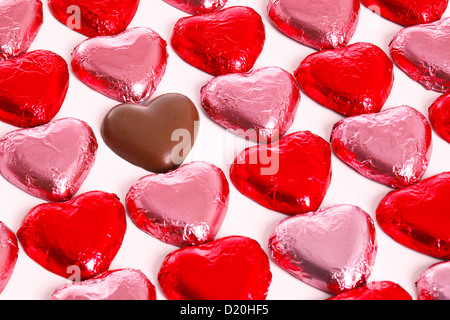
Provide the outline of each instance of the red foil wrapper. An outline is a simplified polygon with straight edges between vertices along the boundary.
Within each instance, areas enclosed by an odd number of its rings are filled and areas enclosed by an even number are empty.
[[[322,209],[318,211],[294,216],[283,220],[273,230],[269,240],[269,250],[274,261],[293,276],[318,289],[333,294],[338,294],[365,284],[371,273],[375,260],[377,249],[374,223],[371,216],[358,207],[347,205],[339,205],[333,207]]]
[[[181,58],[191,65],[211,74],[216,75],[237,72],[245,72],[251,69],[262,51],[265,40],[265,28],[261,16],[251,8],[243,6],[235,6],[215,12],[182,18],[175,24],[171,40],[172,47]]]
[[[418,300],[450,300],[450,280],[449,276],[450,270],[450,261],[444,261],[432,265],[422,272],[416,282],[416,287],[418,296]]]
[[[199,14],[203,14],[213,12],[218,10],[225,6],[228,0],[163,0],[167,3],[187,13],[196,15]]]
[[[2,222],[0,222],[0,294],[4,290],[8,283],[12,275],[18,258],[19,248],[16,236],[13,231],[9,228]]]
[[[428,112],[430,122],[432,126],[438,135],[445,140],[450,143],[450,92],[440,97],[429,107]]]
[[[346,291],[331,298],[326,300],[379,300],[383,301],[390,300],[413,300],[410,294],[404,289],[399,285],[393,282],[389,281],[381,281],[377,282],[371,282],[364,286],[358,287],[352,290]]]
[[[270,269],[269,259],[259,243],[252,239],[240,236],[232,236],[218,239],[211,242],[192,247],[186,247],[173,252],[166,256],[161,266],[158,276],[158,281],[167,299],[172,300],[262,300],[266,298],[272,277]]]

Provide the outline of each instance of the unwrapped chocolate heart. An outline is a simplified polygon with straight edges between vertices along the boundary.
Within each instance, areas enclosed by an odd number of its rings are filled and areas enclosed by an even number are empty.
[[[403,288],[399,285],[393,282],[389,281],[380,281],[376,282],[372,282],[362,286],[341,293],[326,300],[380,300],[384,301],[389,300],[413,300],[410,294]]]
[[[13,231],[2,222],[0,222],[0,258],[1,256],[0,265],[0,294],[4,290],[8,283],[12,275],[16,265],[18,257],[19,248],[16,236]]]
[[[222,8],[226,4],[228,0],[163,0],[167,3],[187,13],[192,14],[203,14],[213,12],[218,10]]]
[[[447,93],[438,98],[429,108],[428,111],[429,119],[432,126],[439,136],[445,140],[450,143],[450,93]]]
[[[450,271],[450,261],[445,261],[443,262],[439,262],[432,265],[422,272],[416,282],[416,287],[418,296],[418,300],[450,300],[450,280],[448,276]]]
[[[139,179],[130,189],[126,198],[126,206],[129,215],[140,229],[164,242],[178,246],[195,245],[213,240],[220,228],[227,212],[229,197],[229,186],[225,175],[221,169],[211,164],[203,162],[193,162],[182,166],[177,169],[165,174],[153,174]]]
[[[283,220],[272,231],[269,241],[269,249],[275,262],[292,275],[313,287],[332,294],[337,294],[365,284],[372,271],[376,256],[377,244],[374,223],[370,215],[358,207],[350,205],[338,205],[313,212],[294,216]]]

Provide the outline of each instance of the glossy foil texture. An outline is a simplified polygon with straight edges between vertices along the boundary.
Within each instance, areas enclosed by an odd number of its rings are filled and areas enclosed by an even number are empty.
[[[450,60],[450,52],[447,50],[450,44],[450,18],[443,18],[443,19],[427,24],[412,26],[402,29],[394,38],[390,44],[390,53],[392,58],[399,68],[415,81],[423,85],[426,89],[444,93],[450,89],[450,65],[446,62]]]
[[[12,275],[18,258],[19,248],[16,236],[13,231],[4,224],[5,223],[0,222],[0,294],[4,290],[8,283]]]
[[[319,50],[326,49],[332,49],[342,47],[348,44],[356,30],[358,24],[360,5],[358,0],[334,0],[332,6],[328,0],[318,0],[314,1],[302,0],[270,0],[267,9],[269,17],[278,29],[283,33],[301,43]]]
[[[243,73],[222,75],[214,78],[201,89],[201,105],[211,119],[225,128],[240,136],[256,141],[266,143],[276,140],[285,134],[293,124],[301,97],[297,82],[293,76],[283,69],[276,67],[267,67]]]
[[[434,264],[421,273],[416,283],[416,287],[418,296],[418,300],[450,300],[450,262],[447,261]]]
[[[57,289],[51,296],[51,300],[139,300],[156,300],[156,293],[155,288],[146,275],[139,270],[127,268],[127,269],[110,270],[81,282],[65,285]]]
[[[167,299],[172,300],[262,300],[266,299],[272,276],[268,256],[256,240],[241,236],[224,237],[205,244],[180,249],[171,253],[165,257],[158,274],[158,282]]]
[[[250,71],[263,49],[265,40],[265,28],[261,16],[251,8],[243,6],[236,6],[210,13],[182,18],[175,23],[171,39],[171,44],[176,53],[189,64],[213,75]]]
[[[141,0],[48,0],[48,4],[51,12],[56,19],[71,29],[89,37],[113,35],[124,31],[131,22],[135,15]]]
[[[269,239],[269,250],[274,261],[293,276],[318,289],[333,294],[338,294],[365,284],[371,273],[375,260],[377,247],[374,222],[368,214],[359,208],[351,205],[339,205],[333,207],[322,209],[318,211],[294,216],[283,220],[273,230]]]
[[[228,0],[163,0],[167,3],[187,13],[196,15],[208,13],[216,11],[224,7]]]
[[[361,3],[371,9],[376,13],[392,21],[405,26],[421,24],[433,22],[440,19],[445,12],[448,5],[448,0],[361,0]]]
[[[419,181],[426,172],[432,153],[432,131],[427,119],[419,112],[410,106],[402,106],[388,109],[379,113],[349,117],[342,120],[335,124],[331,136],[331,145],[336,155],[343,161],[360,173],[368,178],[391,187],[398,188],[409,186]]]
[[[86,178],[94,163],[98,146],[95,135],[89,125],[83,121],[72,118],[65,118],[34,128],[17,130],[4,135],[0,140],[0,174],[13,184],[31,195],[50,201],[62,201],[69,200],[79,189]]]
[[[41,0],[3,0],[0,4],[0,60],[4,60],[21,55],[27,52],[37,35],[43,22],[43,8]]]
[[[330,185],[332,172],[331,165],[331,151],[330,144],[320,137],[308,131],[291,133],[290,134],[273,143],[247,148],[237,156],[230,169],[230,178],[235,187],[243,194],[265,207],[275,211],[291,215],[317,210],[322,202]]]
[[[27,128],[47,123],[54,118],[59,111],[65,99],[69,83],[69,71],[66,61],[60,56],[52,52],[43,50],[36,50],[15,58],[4,61],[0,61],[0,120],[19,127]]]
[[[432,126],[438,135],[445,140],[450,143],[450,92],[440,97],[429,107],[428,112],[430,122]]]
[[[450,209],[450,173],[444,172],[421,181],[411,186],[391,192],[384,197],[378,206],[376,213],[378,223],[385,233],[398,242],[412,249],[425,254],[439,258],[446,259],[450,259],[450,231],[448,227],[450,222],[450,218],[448,213]]]
[[[126,230],[126,220],[125,209],[116,195],[99,191],[92,191],[80,195],[67,202],[59,203],[45,203],[35,207],[25,216],[17,233],[18,238],[24,250],[29,257],[49,271],[63,277],[71,277],[75,271],[82,281],[83,280],[107,271],[109,267],[121,246]]]
[[[359,42],[343,48],[323,51],[309,55],[302,61],[295,72],[295,76],[301,88],[316,102],[345,116],[350,116],[378,112],[382,109],[391,92],[394,80],[393,63],[384,51],[370,43]]]
[[[84,83],[93,89],[111,98],[122,102],[137,103],[145,102],[153,94],[160,82],[166,70],[168,54],[166,48],[166,42],[154,31],[148,28],[139,27],[129,29],[118,35],[111,36],[97,37],[86,40],[76,47],[72,53],[72,69],[77,77]]]
[[[399,285],[393,282],[389,281],[381,281],[377,282],[372,282],[367,284],[348,291],[346,291],[326,300],[377,300],[381,301],[394,300],[413,300],[410,294],[404,289]]]
[[[155,174],[143,177],[130,188],[126,198],[126,206],[129,215],[140,229],[162,241],[177,246],[195,245],[213,240],[220,228],[227,212],[229,197],[229,186],[225,175],[220,168],[208,163],[200,162],[192,162],[166,174]]]

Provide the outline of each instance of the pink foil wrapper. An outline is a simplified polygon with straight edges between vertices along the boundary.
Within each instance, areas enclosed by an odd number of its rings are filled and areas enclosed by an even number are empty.
[[[18,257],[19,247],[15,233],[2,222],[0,222],[0,294],[4,290],[8,283],[13,273]]]
[[[425,270],[419,277],[416,283],[416,287],[418,295],[418,300],[450,300],[450,261],[445,261],[434,264]]]
[[[228,0],[163,0],[167,3],[177,8],[178,9],[190,14],[196,14],[194,15],[208,13],[216,11],[224,7]]]

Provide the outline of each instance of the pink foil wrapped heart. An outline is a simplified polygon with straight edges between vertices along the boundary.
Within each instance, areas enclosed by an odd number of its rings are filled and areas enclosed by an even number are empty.
[[[331,145],[336,155],[343,161],[360,173],[368,178],[395,188],[402,188],[413,184],[419,181],[425,173],[431,157],[432,149],[432,131],[427,119],[418,111],[408,106],[400,106],[377,113],[350,117],[343,119],[335,125],[331,135]]]
[[[0,60],[3,60],[18,56],[27,52],[37,35],[43,22],[43,6],[41,0],[4,0],[0,2]]]
[[[192,14],[196,14],[194,15],[208,13],[216,11],[224,7],[228,0],[163,0],[167,3],[187,13]]]
[[[138,27],[129,29],[117,35],[91,38],[86,40],[76,47],[72,53],[72,68],[75,74],[80,80],[93,89],[111,98],[121,102],[140,103],[149,99],[161,81],[166,69],[168,54],[166,48],[166,42],[154,31],[148,28]]]
[[[83,121],[72,118],[64,118],[50,123],[29,129],[16,130],[4,135],[0,141],[0,173],[10,182],[31,195],[50,201],[62,201],[69,200],[79,189],[86,178],[94,163],[98,146],[96,138],[90,126]]]
[[[350,205],[338,205],[313,212],[294,216],[281,221],[274,229],[269,240],[269,250],[274,261],[293,276],[318,289],[332,294],[336,294],[364,285],[371,273],[376,257],[377,245],[374,222],[370,216],[360,208]]]
[[[267,67],[240,74],[229,74],[216,77],[205,85],[201,91],[201,103],[208,116],[217,123],[239,135],[255,141],[269,142],[277,139],[286,133],[294,121],[301,96],[297,82],[291,74],[278,67]]]
[[[422,272],[416,282],[416,287],[418,296],[418,300],[450,300],[450,261],[446,261],[442,262],[439,262],[432,265]]]
[[[130,189],[126,198],[126,205],[128,213],[137,226],[144,231],[162,241],[176,246],[196,245],[213,240],[218,232],[227,212],[229,196],[229,186],[225,175],[220,168],[206,162],[194,162],[182,166],[175,170],[165,174],[154,174],[140,178]]]
[[[444,18],[435,22],[405,28],[396,35],[390,44],[390,53],[396,65],[415,81],[423,85],[426,89],[441,92],[447,92],[450,88],[450,64],[447,63],[450,59],[450,53],[448,49],[450,45],[450,18]]]
[[[332,4],[326,0],[318,0],[314,1],[302,0],[270,0],[267,8],[269,17],[278,29],[288,36],[303,44],[319,50],[342,47],[348,44],[356,30],[359,17],[360,4],[358,0],[335,0]]]
[[[4,290],[8,283],[12,275],[16,265],[18,257],[19,248],[16,236],[13,231],[9,228],[2,222],[0,222],[0,294]]]

